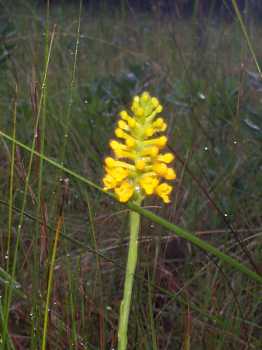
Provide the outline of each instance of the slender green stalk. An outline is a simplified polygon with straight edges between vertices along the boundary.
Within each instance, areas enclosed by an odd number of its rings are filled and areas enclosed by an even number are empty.
[[[82,0],[80,0],[79,7],[78,25],[77,28],[76,40],[74,54],[74,58],[73,69],[71,74],[70,91],[69,89],[68,106],[67,111],[65,116],[64,127],[64,135],[60,158],[60,161],[63,166],[65,155],[68,139],[68,133],[70,128],[71,120],[71,116],[73,101],[74,94],[76,91],[76,76],[77,62],[79,49],[80,39],[81,18],[82,8]]]
[[[7,271],[9,271],[9,266],[10,248],[12,232],[13,215],[12,214],[13,199],[14,181],[14,175],[15,155],[15,148],[16,148],[15,144],[12,144],[11,160],[9,182],[9,197],[8,218],[8,233],[7,248],[6,252],[7,260]],[[17,97],[17,86],[16,89],[16,93],[14,105],[13,118],[13,138],[16,138],[16,125]]]
[[[32,268],[32,277],[33,291],[32,296],[31,341],[30,349],[34,349],[38,347],[38,343],[40,336],[40,329],[39,325],[41,321],[41,317],[39,317],[39,311],[40,307],[39,303],[38,292],[40,288],[38,276],[39,276],[40,263],[41,259],[39,256],[39,244],[41,244],[40,233],[40,227],[39,222],[36,222],[35,229],[35,233],[33,236],[33,254],[34,262]],[[45,83],[42,87],[42,105],[38,107],[37,95],[36,92],[35,100],[36,108],[35,112],[37,117],[38,110],[36,109],[41,108],[42,110],[41,116],[39,113],[39,129],[37,126],[35,135],[40,146],[40,153],[45,153],[46,133],[47,107],[48,87],[48,79],[45,79]],[[36,209],[36,217],[41,217],[41,210],[43,195],[42,191],[44,174],[44,168],[45,164],[43,160],[39,158],[39,165],[36,169],[36,176],[38,179]],[[47,0],[46,6],[45,45],[44,65],[46,66],[49,59],[49,39],[50,17],[50,0]],[[44,70],[42,80],[44,79],[45,72]]]
[[[149,314],[150,328],[149,330],[151,335],[152,345],[152,350],[156,350],[158,349],[157,342],[156,329],[155,325],[155,321],[153,311],[153,307],[152,288],[153,283],[152,285],[151,275],[150,278],[148,282],[148,302]]]
[[[261,78],[262,78],[262,72],[258,61],[256,55],[255,51],[252,44],[249,36],[245,25],[242,17],[236,0],[231,0],[238,19],[243,33],[248,45],[250,51],[256,66],[257,70],[258,71]]]
[[[10,252],[11,242],[12,230],[13,218],[12,211],[13,201],[14,179],[14,175],[15,153],[15,149],[16,147],[13,143],[12,148],[10,163],[9,187],[9,196],[8,219],[8,229],[7,246],[5,255],[6,257],[6,268],[7,274],[9,271]],[[8,303],[5,303],[4,308],[4,317],[5,323],[3,327],[4,328],[3,345],[5,342],[5,337],[9,338],[8,331],[8,311],[9,313],[8,307]],[[17,100],[17,85],[16,88],[16,94],[14,103],[13,118],[13,130],[12,134],[15,139],[16,137],[16,122]],[[5,284],[5,297],[8,301],[8,296],[12,287],[13,282],[11,277],[10,283]],[[7,342],[7,346],[9,350],[9,340]]]
[[[44,318],[43,334],[42,341],[42,345],[41,349],[44,350],[46,349],[47,339],[48,318],[49,316],[49,309],[51,294],[54,269],[56,256],[59,239],[61,233],[63,222],[63,215],[60,215],[58,221],[55,236],[51,259],[49,274],[48,279],[48,283],[46,300]]]
[[[7,345],[7,349],[15,350],[15,348],[12,342],[12,340],[10,336],[9,337],[9,333],[8,336],[6,340]],[[0,323],[4,325],[4,318],[2,302],[1,297],[0,299],[0,321],[1,321]],[[0,343],[1,345],[3,341],[2,337],[2,335],[0,332]]]
[[[73,275],[72,266],[70,261],[69,259],[71,258],[66,258],[66,267],[68,279],[68,308],[67,306],[68,311],[68,315],[71,320],[70,343],[70,348],[68,349],[74,349],[75,345],[75,343],[76,345],[78,340],[77,325],[77,313],[75,303],[75,293],[74,295],[75,289],[74,291],[75,287],[73,280]],[[77,266],[73,267],[77,270]]]
[[[15,279],[16,268],[18,256],[18,252],[24,219],[24,214],[26,206],[27,201],[27,197],[33,161],[35,149],[36,141],[34,136],[31,147],[29,163],[27,171],[27,175],[25,179],[24,193],[22,203],[22,208],[17,229],[16,241],[14,249],[14,253],[12,269],[11,273],[12,281]],[[5,317],[5,321],[3,335],[3,349],[5,348],[6,340],[6,336],[8,332],[9,311],[12,298],[12,289],[10,288],[6,299],[6,306],[5,310],[7,310]],[[55,30],[53,30],[50,43],[48,60],[46,63],[42,85],[42,90],[45,85],[47,77],[48,70],[51,53],[53,45]],[[37,115],[34,132],[36,133],[37,128],[39,124],[40,112],[42,108],[39,108]],[[40,101],[40,107],[42,105],[43,94],[41,94]]]
[[[177,236],[182,238],[190,242],[194,245],[218,258],[225,263],[247,276],[251,279],[261,284],[262,284],[262,276],[251,270],[239,261],[231,256],[224,253],[207,242],[199,238],[195,235],[180,227],[166,220],[150,211],[143,208],[135,203],[127,203],[127,207],[132,210],[136,212],[167,229],[168,230],[174,232]],[[40,157],[50,164],[70,175],[82,182],[113,198],[114,198],[114,195],[107,192],[102,189],[102,188],[85,177],[78,174],[70,169],[63,166],[51,159],[44,155],[37,152],[33,149],[17,140],[16,140],[4,132],[0,130],[0,135],[6,139],[17,144],[22,148],[39,157]]]
[[[100,308],[103,309],[104,300],[103,293],[103,287],[102,289],[103,283],[101,269],[101,257],[97,254],[95,255],[96,263],[96,271],[94,279],[94,281],[93,296],[98,295],[99,297]],[[84,190],[86,191],[82,191],[86,201],[88,209],[88,217],[90,224],[90,228],[92,248],[95,250],[93,251],[98,251],[98,248],[95,229],[94,216],[88,193],[88,191]],[[105,348],[104,342],[105,336],[105,327],[100,327],[100,345],[99,349],[101,350]],[[101,314],[100,317],[102,317]]]
[[[125,278],[123,299],[122,299],[120,307],[119,323],[118,330],[118,350],[124,350],[127,348],[127,344],[128,338],[127,339],[128,327],[128,322],[129,318],[131,301],[135,270],[136,270],[138,251],[138,236],[140,224],[140,216],[137,212],[131,211],[130,214],[130,235],[128,253],[128,257],[127,261]]]

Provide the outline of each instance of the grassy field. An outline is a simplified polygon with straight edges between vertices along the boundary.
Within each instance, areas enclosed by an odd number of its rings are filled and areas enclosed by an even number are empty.
[[[0,295],[0,349],[43,349],[43,328],[47,325],[46,349],[116,350],[119,306],[122,296],[128,241],[128,208],[88,184],[88,180],[102,187],[103,159],[110,151],[108,146],[120,111],[129,107],[133,96],[147,90],[159,99],[164,107],[163,115],[168,122],[169,148],[176,154],[175,167],[177,174],[171,204],[165,205],[155,198],[144,200],[144,207],[211,244],[258,274],[262,273],[262,221],[261,217],[262,179],[261,144],[262,80],[237,18],[229,22],[206,18],[204,31],[200,33],[196,18],[184,20],[154,12],[150,14],[102,9],[96,13],[78,5],[39,7],[27,1],[0,1]],[[143,218],[139,243],[139,261],[136,275],[129,327],[129,349],[148,350],[164,349],[193,350],[262,349],[262,305],[261,284],[248,276],[148,218]],[[261,24],[251,21],[246,26],[258,64],[262,61]],[[44,155],[38,158],[30,149]]]

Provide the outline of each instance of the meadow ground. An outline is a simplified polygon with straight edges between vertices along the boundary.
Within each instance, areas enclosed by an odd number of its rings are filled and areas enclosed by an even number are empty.
[[[85,178],[101,186],[103,173],[103,159],[109,152],[108,141],[112,138],[118,113],[129,106],[133,96],[145,90],[158,97],[164,107],[163,115],[168,122],[169,147],[176,153],[175,167],[177,174],[171,204],[165,205],[155,198],[149,198],[142,204],[148,209],[205,240],[259,274],[262,270],[262,223],[261,214],[262,180],[261,144],[262,80],[237,18],[229,22],[206,17],[205,30],[200,33],[196,18],[179,19],[156,12],[150,14],[102,9],[97,13],[75,5],[39,7],[28,1],[0,2],[0,285],[0,322],[2,349],[40,349],[43,344],[43,328],[48,314],[47,349],[115,349],[117,341],[117,322],[123,287],[128,238],[128,209],[86,183]],[[139,243],[139,256],[129,328],[129,349],[207,350],[230,349],[262,349],[262,320],[261,285],[242,273],[147,218],[143,218]],[[262,61],[261,37],[262,24],[251,20],[246,26],[258,64]],[[52,261],[54,269],[52,287],[48,288]],[[31,147],[48,158],[33,156]],[[23,144],[12,143],[7,135]],[[54,256],[54,242],[59,242]],[[72,172],[64,172],[63,165]]]

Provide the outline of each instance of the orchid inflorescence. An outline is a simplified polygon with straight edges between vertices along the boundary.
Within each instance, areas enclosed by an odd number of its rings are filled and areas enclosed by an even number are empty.
[[[105,158],[105,175],[103,179],[104,187],[104,191],[113,190],[120,202],[126,202],[129,200],[142,200],[145,196],[156,195],[160,196],[165,203],[170,203],[169,197],[172,190],[172,186],[165,182],[161,182],[161,180],[175,180],[176,174],[173,168],[166,166],[174,160],[174,155],[171,153],[159,153],[167,145],[167,136],[156,136],[154,135],[166,131],[167,125],[162,117],[155,117],[162,112],[163,108],[156,97],[151,97],[148,92],[144,92],[139,96],[134,96],[131,108],[132,115],[124,110],[120,112],[120,119],[115,130],[116,137],[123,140],[123,143],[112,139],[110,142],[110,146],[113,152],[114,156]]]

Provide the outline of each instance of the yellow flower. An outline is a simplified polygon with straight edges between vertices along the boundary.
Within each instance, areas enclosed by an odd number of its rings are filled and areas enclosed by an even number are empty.
[[[145,177],[140,178],[139,183],[147,195],[151,195],[153,194],[155,189],[159,182],[159,180],[155,177],[147,175],[143,176]]]
[[[160,153],[167,143],[167,137],[159,134],[166,130],[167,125],[162,117],[156,117],[164,109],[156,97],[151,97],[148,92],[144,92],[139,96],[134,96],[129,113],[124,110],[120,112],[120,119],[115,130],[116,137],[123,141],[110,140],[110,146],[113,153],[113,157],[105,157],[105,175],[103,179],[104,186],[104,190],[113,190],[120,202],[125,202],[138,199],[142,200],[145,196],[154,195],[159,195],[166,204],[170,201],[169,197],[173,187],[166,183],[161,183],[162,179],[169,180],[173,180],[177,177],[174,169],[168,166],[174,159],[173,153]]]
[[[167,169],[168,169],[165,163],[156,163],[153,165],[153,169],[156,173],[157,174],[160,176],[165,177],[166,173],[167,173]]]
[[[171,193],[172,189],[172,187],[166,183],[163,183],[158,186],[157,186],[155,191],[157,195],[161,197],[165,203],[169,203],[170,201],[169,194]]]
[[[165,153],[167,154],[162,154],[158,156],[157,160],[161,162],[163,162],[167,164],[171,163],[174,159],[174,155],[171,153]]]
[[[164,177],[166,180],[175,180],[176,178],[176,171],[175,173],[174,169],[170,168],[167,168],[167,171]]]
[[[132,196],[134,192],[134,186],[130,183],[127,181],[125,181],[121,183],[121,185],[115,188],[115,192],[120,202],[127,202]]]
[[[113,177],[116,181],[118,183],[125,179],[129,174],[128,170],[122,167],[114,167],[116,168],[107,169],[107,173]]]
[[[116,179],[114,179],[114,177],[109,174],[106,174],[104,178],[103,179],[104,186],[104,190],[108,190],[112,189],[116,187],[117,183]]]

